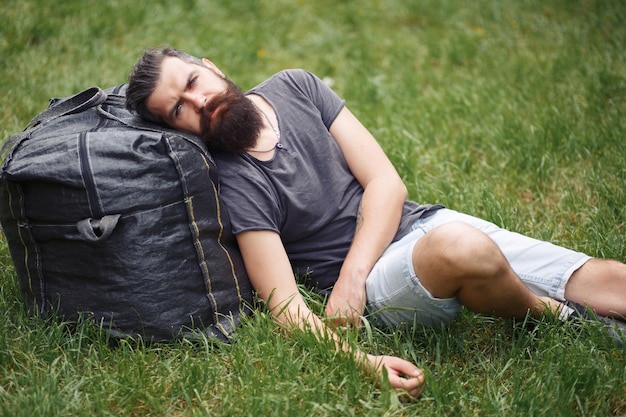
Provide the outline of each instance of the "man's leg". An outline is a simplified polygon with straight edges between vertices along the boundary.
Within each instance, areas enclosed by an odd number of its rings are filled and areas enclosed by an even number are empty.
[[[623,320],[626,316],[626,265],[618,261],[599,259],[591,259],[573,274],[565,288],[565,298],[587,306],[600,315],[618,318]]]
[[[546,296],[538,296],[527,287],[514,272],[499,248],[486,234],[471,226],[461,222],[453,222],[438,227],[428,233],[415,244],[413,251],[413,267],[422,284],[434,297],[441,298],[457,297],[465,307],[475,312],[506,317],[523,318],[529,313],[537,318],[548,311],[557,315],[562,307],[561,303]]]

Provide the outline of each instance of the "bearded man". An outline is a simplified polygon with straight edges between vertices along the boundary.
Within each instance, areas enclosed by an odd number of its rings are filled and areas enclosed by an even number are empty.
[[[167,48],[147,50],[134,68],[129,81],[126,105],[147,119],[202,136],[213,153],[220,175],[222,201],[228,210],[251,283],[278,322],[327,335],[327,322],[312,314],[298,290],[295,275],[302,276],[308,288],[328,295],[326,314],[336,322],[357,325],[366,310],[374,322],[390,326],[421,324],[439,326],[453,319],[463,306],[478,313],[514,318],[554,316],[564,320],[585,314],[583,304],[612,323],[608,328],[621,344],[618,327],[626,314],[626,265],[620,262],[600,259],[502,229],[493,224],[434,204],[420,204],[407,200],[407,188],[373,136],[346,107],[344,101],[312,74],[299,69],[280,72],[244,94],[211,61],[198,59],[178,50]],[[355,352],[358,361],[379,372],[386,368],[391,385],[418,397],[424,386],[424,375],[416,366],[400,358]],[[338,338],[337,348],[346,348]]]

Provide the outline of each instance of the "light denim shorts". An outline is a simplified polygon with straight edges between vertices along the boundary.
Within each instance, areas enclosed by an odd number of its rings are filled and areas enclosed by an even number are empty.
[[[588,260],[590,256],[500,228],[494,224],[478,218],[447,209],[441,209],[432,215],[418,220],[414,225],[411,232],[400,240],[390,245],[375,265],[366,281],[367,310],[376,320],[388,325],[419,323],[430,325],[439,325],[449,322],[458,314],[462,306],[456,298],[447,299],[435,298],[423,287],[415,273],[412,262],[412,254],[415,243],[427,233],[437,227],[450,222],[463,222],[471,225],[487,234],[499,247],[518,276],[534,293],[560,300],[564,299],[565,286],[572,274]]]

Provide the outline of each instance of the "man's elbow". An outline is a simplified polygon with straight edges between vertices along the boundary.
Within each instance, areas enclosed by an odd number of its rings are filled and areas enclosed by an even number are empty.
[[[393,187],[398,198],[402,200],[403,201],[407,199],[408,195],[408,189],[406,185],[401,179],[400,177],[397,177],[394,182]]]

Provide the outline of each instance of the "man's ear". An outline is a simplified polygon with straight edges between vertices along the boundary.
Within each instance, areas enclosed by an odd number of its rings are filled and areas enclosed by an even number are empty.
[[[202,61],[207,67],[219,75],[223,78],[227,78],[225,76],[219,68],[211,61],[205,58],[203,58]]]

